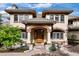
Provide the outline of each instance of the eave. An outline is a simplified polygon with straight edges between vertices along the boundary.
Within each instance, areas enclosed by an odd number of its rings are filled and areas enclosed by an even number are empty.
[[[42,12],[42,17],[45,17],[47,13],[48,14],[66,14],[67,15],[73,12],[73,10],[46,10]]]
[[[5,11],[10,14],[32,14],[34,18],[35,16],[36,18],[36,14],[35,10],[27,9],[6,9]]]

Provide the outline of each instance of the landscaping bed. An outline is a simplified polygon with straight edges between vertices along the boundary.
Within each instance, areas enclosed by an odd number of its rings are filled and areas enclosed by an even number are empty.
[[[7,49],[3,48],[0,48],[0,52],[2,53],[9,52],[23,52],[29,49],[28,47],[21,47],[17,48],[16,49],[14,48]]]

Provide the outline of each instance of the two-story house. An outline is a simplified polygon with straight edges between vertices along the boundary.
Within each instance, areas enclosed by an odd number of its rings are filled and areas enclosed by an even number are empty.
[[[41,14],[36,13],[36,11],[31,9],[21,9],[16,7],[18,6],[14,5],[13,4],[12,9],[6,9],[5,11],[10,14],[10,25],[17,26],[22,30],[21,39],[23,39],[27,44],[32,45],[33,43],[36,44],[42,44],[47,43],[47,45],[51,45],[53,41],[53,43],[55,43],[63,45],[67,45],[68,43],[67,44],[67,39],[68,25],[68,16],[71,12],[72,14],[72,10],[45,10],[40,13]]]

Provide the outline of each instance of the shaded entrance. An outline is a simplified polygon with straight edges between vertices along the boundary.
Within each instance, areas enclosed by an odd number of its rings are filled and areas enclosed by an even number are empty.
[[[42,29],[36,29],[38,30],[34,30],[34,38],[36,43],[42,43],[44,40],[44,30]]]
[[[34,43],[44,43],[44,40],[46,40],[47,34],[46,33],[46,29],[42,28],[36,28],[32,29],[32,40],[34,40]]]

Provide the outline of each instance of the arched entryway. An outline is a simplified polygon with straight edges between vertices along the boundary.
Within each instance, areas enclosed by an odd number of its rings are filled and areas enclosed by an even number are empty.
[[[36,43],[40,43],[40,44],[45,42],[47,39],[47,29],[42,27],[43,28],[39,27],[34,27],[36,28],[32,28],[31,31],[31,38],[32,42]]]

